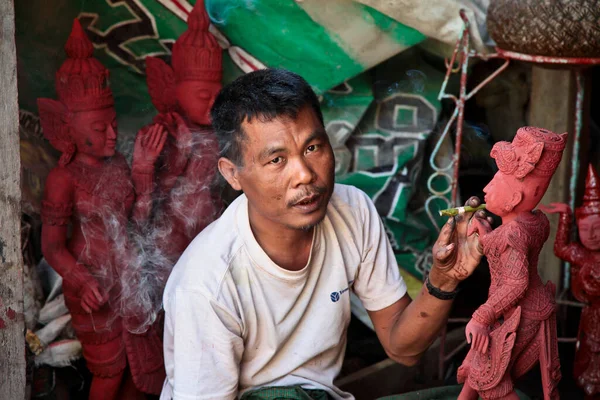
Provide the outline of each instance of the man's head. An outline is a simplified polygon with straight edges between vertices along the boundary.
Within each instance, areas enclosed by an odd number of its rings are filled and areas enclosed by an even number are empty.
[[[241,190],[247,195],[250,213],[265,222],[272,223],[295,229],[308,229],[323,219],[334,185],[334,155],[323,124],[322,115],[317,97],[306,81],[296,74],[284,70],[266,69],[244,75],[225,87],[218,96],[211,111],[212,124],[218,139],[220,152],[219,169],[222,175],[235,190]]]

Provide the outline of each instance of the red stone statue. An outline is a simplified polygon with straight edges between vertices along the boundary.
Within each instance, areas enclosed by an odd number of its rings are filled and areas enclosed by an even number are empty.
[[[502,218],[502,225],[488,234],[481,235],[481,242],[490,267],[491,284],[487,301],[476,310],[466,328],[467,340],[472,346],[463,364],[458,371],[458,381],[465,384],[458,399],[477,399],[479,395],[483,399],[518,399],[513,387],[513,380],[525,374],[539,361],[541,369],[545,400],[558,398],[557,385],[561,377],[556,332],[555,301],[555,285],[551,282],[543,284],[537,271],[538,257],[543,245],[549,236],[549,220],[540,210],[532,211],[538,204],[548,187],[551,178],[560,162],[565,145],[566,134],[559,135],[539,128],[526,127],[519,129],[512,142],[499,142],[494,145],[490,155],[496,160],[499,170],[484,190],[487,209]]]
[[[143,334],[135,335],[123,329],[123,323],[115,309],[120,293],[119,274],[127,260],[132,260],[127,232],[127,225],[130,217],[139,222],[148,217],[154,167],[167,135],[159,124],[154,126],[138,137],[135,144],[132,175],[124,157],[115,150],[117,137],[116,115],[112,93],[108,85],[109,72],[93,55],[93,47],[76,18],[70,36],[65,47],[68,57],[56,74],[57,101],[50,99],[37,99],[44,134],[51,144],[62,153],[59,163],[47,177],[42,205],[42,251],[48,262],[63,278],[63,289],[65,301],[72,316],[72,324],[83,347],[83,355],[93,376],[89,399],[125,399],[145,398],[142,392],[159,394],[165,377],[161,341],[156,329],[152,328]]]
[[[220,201],[212,190],[217,171],[218,149],[216,138],[210,127],[210,109],[221,87],[222,69],[222,51],[213,35],[209,31],[209,20],[203,1],[198,0],[188,18],[188,28],[175,42],[172,53],[172,67],[158,58],[150,57],[146,59],[148,88],[153,103],[159,112],[153,121],[167,128],[169,136],[158,163],[157,190],[153,197],[157,203],[154,227],[159,229],[161,239],[157,243],[163,250],[168,259],[174,263],[194,237],[206,226],[215,219],[220,209]],[[142,134],[148,129],[144,128]]]
[[[576,299],[586,304],[581,316],[579,331],[579,339],[575,358],[574,375],[577,382],[589,397],[600,394],[600,194],[599,179],[593,166],[589,164],[586,182],[586,187],[582,206],[576,209],[577,225],[580,243],[571,241],[572,211],[568,205],[563,203],[553,203],[549,206],[543,207],[544,211],[551,213],[560,213],[560,218],[558,230],[554,246],[554,251],[557,256],[571,264],[571,286],[572,292]]]

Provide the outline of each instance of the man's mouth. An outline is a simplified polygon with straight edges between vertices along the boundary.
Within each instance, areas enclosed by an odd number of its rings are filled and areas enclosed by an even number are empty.
[[[312,194],[314,195],[307,196],[303,198],[299,201],[294,204],[293,207],[300,209],[304,212],[312,212],[319,208],[321,203],[322,195],[316,194]]]

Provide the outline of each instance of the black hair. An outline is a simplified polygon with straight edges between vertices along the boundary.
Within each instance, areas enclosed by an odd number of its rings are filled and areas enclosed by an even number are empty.
[[[242,165],[242,146],[245,136],[242,127],[244,121],[250,122],[256,117],[262,122],[267,122],[283,116],[295,119],[302,108],[308,105],[312,108],[322,125],[323,119],[318,99],[311,87],[302,77],[292,72],[281,69],[263,69],[243,75],[221,89],[213,105],[211,111],[212,126],[218,139],[220,156],[228,158],[238,166]]]

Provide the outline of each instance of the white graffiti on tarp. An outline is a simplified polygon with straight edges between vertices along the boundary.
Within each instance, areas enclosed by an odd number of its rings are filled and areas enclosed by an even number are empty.
[[[189,14],[192,10],[193,6],[192,4],[185,0],[156,0],[168,10],[181,19],[186,22]]]
[[[96,25],[100,17],[97,13],[81,12],[78,17],[95,47],[104,49],[109,55],[120,63],[128,66],[138,73],[143,74],[146,56],[164,57],[171,54],[173,40],[160,39],[156,24],[156,19],[140,0],[104,0],[112,8],[125,7],[131,15],[132,19],[121,20],[111,25],[104,31],[99,29]],[[145,39],[153,39],[162,46],[162,50],[136,55],[127,45]]]
[[[410,192],[420,175],[424,147],[425,141],[435,126],[437,119],[437,110],[426,98],[420,95],[404,93],[396,93],[380,101],[376,107],[374,124],[378,131],[351,135],[346,144],[352,153],[352,170],[373,177],[388,177],[374,196],[373,200],[380,214],[399,223],[406,210],[399,210],[397,205],[406,206],[408,198],[404,191]],[[397,165],[400,161],[404,165]]]
[[[405,93],[397,93],[384,99],[378,103],[376,114],[375,123],[377,129],[397,137],[417,139],[424,140],[433,129],[437,120],[437,110],[426,98],[420,95]]]

